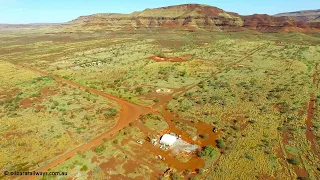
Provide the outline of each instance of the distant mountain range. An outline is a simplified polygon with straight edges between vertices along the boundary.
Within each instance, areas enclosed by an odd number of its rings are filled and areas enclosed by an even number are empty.
[[[290,17],[283,16],[281,15],[271,16],[264,14],[256,14],[248,16],[242,16],[233,12],[227,12],[216,7],[206,5],[194,4],[182,4],[184,5],[171,6],[145,10],[140,12],[136,12],[129,14],[96,14],[88,16],[82,16],[68,23],[77,26],[81,26],[82,28],[101,29],[110,29],[114,30],[119,29],[157,28],[179,28],[192,30],[197,29],[226,30],[243,30],[247,29],[270,32],[279,31],[318,31],[320,27],[320,22],[308,21],[299,21]]]
[[[179,29],[194,30],[198,29],[217,30],[229,30],[236,31],[249,29],[263,32],[296,31],[302,32],[315,31],[320,31],[319,10],[311,11],[303,11],[291,13],[285,13],[272,16],[264,14],[257,14],[246,16],[242,16],[233,12],[227,12],[216,7],[206,5],[194,4],[184,4],[182,5],[171,6],[145,10],[140,12],[134,12],[130,14],[120,14],[114,13],[96,14],[87,16],[83,16],[62,25],[71,29],[98,30],[130,30],[148,28]]]
[[[277,14],[274,16],[279,17],[287,17],[294,20],[298,21],[309,22],[320,22],[320,9],[316,10],[312,10],[300,11],[284,13]]]

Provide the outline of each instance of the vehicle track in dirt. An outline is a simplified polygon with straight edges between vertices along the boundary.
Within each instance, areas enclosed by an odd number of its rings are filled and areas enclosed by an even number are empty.
[[[35,170],[37,172],[45,172],[53,168],[71,158],[75,156],[78,152],[82,152],[98,145],[105,139],[114,135],[122,129],[127,126],[132,122],[136,121],[140,118],[149,113],[154,111],[154,109],[166,104],[174,97],[178,97],[179,96],[198,85],[198,83],[194,83],[194,84],[177,89],[170,97],[160,103],[157,103],[154,107],[149,107],[143,106],[129,102],[123,99],[117,97],[83,85],[77,83],[57,76],[37,69],[26,65],[16,64],[16,65],[21,67],[38,73],[45,76],[48,76],[54,79],[73,86],[88,90],[90,92],[111,100],[113,100],[119,103],[121,107],[120,114],[120,118],[114,127],[86,143],[64,154],[53,160],[47,164]],[[261,50],[262,47],[258,47],[248,54],[235,63],[241,62],[246,58]],[[23,178],[28,180],[37,178],[37,176],[32,176]],[[221,73],[221,70],[208,78],[209,79]],[[227,69],[226,67],[222,69]]]
[[[53,168],[71,158],[79,152],[84,152],[84,151],[96,146],[101,143],[104,139],[114,135],[120,131],[120,130],[129,125],[129,123],[138,120],[142,116],[152,111],[150,107],[141,106],[141,105],[134,104],[123,99],[118,98],[114,96],[100,91],[95,89],[84,86],[75,82],[64,79],[46,72],[41,71],[32,67],[24,65],[17,65],[23,68],[36,72],[42,75],[51,77],[58,81],[77,87],[88,90],[90,92],[111,100],[113,100],[119,103],[121,107],[120,113],[120,117],[117,123],[112,129],[108,130],[102,134],[91,140],[89,142],[78,147],[61,155],[47,164],[35,170],[35,171],[40,172],[45,172]],[[32,179],[36,178],[36,176],[32,176],[21,179]]]
[[[316,98],[314,93],[311,93],[310,95],[310,99],[308,105],[306,121],[305,120],[306,128],[306,137],[310,143],[312,152],[313,152],[316,157],[320,160],[320,155],[317,150],[316,141],[316,136],[314,135],[312,130],[313,126],[312,119],[314,118],[316,106]],[[318,84],[319,86],[319,81],[317,81],[318,73],[318,63],[315,64],[314,73],[312,79],[313,84],[319,89]]]
[[[102,143],[103,139],[110,137],[114,135],[127,126],[132,122],[136,121],[140,118],[147,114],[153,112],[157,108],[167,103],[172,100],[173,96],[179,96],[184,93],[196,86],[199,83],[195,83],[191,85],[177,89],[173,94],[168,94],[164,101],[162,101],[151,107],[148,107],[132,103],[120,98],[114,96],[86,86],[77,83],[57,76],[37,69],[26,65],[15,64],[21,67],[38,73],[44,76],[50,77],[58,81],[77,87],[88,90],[90,92],[111,100],[113,100],[120,104],[121,108],[120,113],[120,118],[114,127],[95,138],[89,141],[89,142],[78,147],[61,155],[47,164],[35,170],[37,172],[45,172],[55,167],[69,159],[75,156],[79,152],[83,152]],[[31,176],[23,178],[21,179],[34,179],[38,176]],[[217,75],[218,73],[214,74]]]

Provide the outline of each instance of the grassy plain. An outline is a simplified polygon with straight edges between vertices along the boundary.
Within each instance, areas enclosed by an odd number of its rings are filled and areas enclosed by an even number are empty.
[[[1,168],[35,168],[38,161],[40,166],[59,154],[73,147],[84,143],[115,124],[120,107],[114,102],[30,71],[17,65],[24,64],[85,86],[102,91],[135,103],[151,107],[158,105],[156,115],[150,115],[133,124],[96,147],[78,154],[53,169],[70,172],[68,177],[98,178],[107,176],[109,178],[159,178],[168,167],[178,170],[164,179],[186,178],[199,179],[213,178],[218,179],[288,179],[305,178],[316,179],[320,177],[320,155],[319,80],[320,34],[285,33],[227,32],[160,30],[148,30],[101,32],[47,33],[54,30],[46,29],[36,33],[28,30],[28,36],[19,31],[1,32],[0,51],[1,72],[0,105],[1,126],[0,131],[6,141],[1,141],[1,148],[5,150],[5,157],[13,156],[12,151],[19,151],[19,157],[1,160]],[[197,136],[203,144],[206,135],[195,123],[202,122],[221,131],[217,141],[209,142],[217,152],[213,157],[193,157],[204,161],[195,161],[202,166],[187,166],[193,160],[181,165],[187,169],[178,168],[179,163],[175,160],[184,158],[168,156],[168,160],[162,161],[156,158],[161,152],[153,147],[145,140],[151,136],[159,136],[164,130],[182,132],[186,139]],[[166,96],[156,95],[155,90],[163,87],[172,89],[173,93]],[[163,108],[174,114],[174,118],[168,118],[163,111]],[[142,139],[145,143],[141,146],[135,142]],[[32,139],[40,139],[36,142],[26,143]],[[180,90],[187,87],[192,87],[184,91]],[[169,101],[163,103],[162,97]],[[137,169],[129,169],[134,165]]]

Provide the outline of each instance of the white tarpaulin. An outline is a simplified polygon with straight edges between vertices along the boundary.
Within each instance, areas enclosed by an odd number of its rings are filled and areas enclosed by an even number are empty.
[[[169,134],[165,134],[161,137],[160,142],[160,144],[162,144],[166,145],[171,146],[177,141],[177,137]]]

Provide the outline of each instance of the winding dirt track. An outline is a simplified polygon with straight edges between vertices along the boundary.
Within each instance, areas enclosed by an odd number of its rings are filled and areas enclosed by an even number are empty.
[[[312,130],[313,124],[312,120],[314,119],[316,104],[315,100],[316,98],[314,93],[313,93],[311,94],[310,95],[310,99],[308,105],[307,113],[307,117],[305,123],[307,128],[306,131],[306,137],[309,141],[311,146],[311,150],[313,151],[314,155],[318,157],[319,160],[320,158],[320,154],[318,153],[316,143],[317,143],[316,138],[316,136],[314,135]],[[318,63],[316,63],[315,66],[314,73],[312,77],[312,81],[315,86],[319,89],[319,80],[317,83],[318,71]]]
[[[111,129],[93,139],[87,143],[80,146],[58,157],[47,164],[33,171],[40,172],[46,172],[76,155],[79,151],[83,152],[101,143],[103,139],[107,138],[114,135],[119,131],[125,127],[131,122],[135,121],[139,118],[151,112],[158,107],[159,107],[169,101],[175,96],[179,96],[184,93],[196,86],[199,83],[194,83],[193,85],[181,88],[174,92],[174,95],[171,95],[166,101],[162,101],[155,104],[152,108],[131,103],[125,100],[114,96],[86,86],[79,84],[75,82],[64,79],[46,72],[41,71],[37,69],[26,65],[16,64],[16,65],[21,67],[42,74],[40,75],[48,76],[57,80],[73,86],[81,88],[86,89],[90,92],[115,101],[121,105],[120,118],[116,125]],[[232,64],[238,63],[257,52],[265,46],[260,46],[242,58],[237,62]],[[31,176],[22,178],[28,180],[37,178],[39,176]],[[221,72],[218,72],[212,76],[215,76]]]
[[[127,126],[131,122],[138,120],[138,118],[152,111],[151,108],[135,104],[105,93],[98,90],[87,87],[79,84],[56,76],[39,70],[28,66],[22,65],[17,65],[19,66],[28,69],[46,76],[52,77],[56,80],[66,83],[70,85],[86,89],[90,92],[112,100],[118,102],[121,106],[120,117],[116,125],[111,129],[98,136],[87,143],[80,146],[60,156],[56,159],[41,167],[35,170],[37,172],[45,172],[54,167],[64,162],[68,159],[74,156],[79,152],[83,152],[101,143],[104,139],[116,134],[120,130]],[[33,179],[38,176],[31,176],[23,178],[21,179]]]

